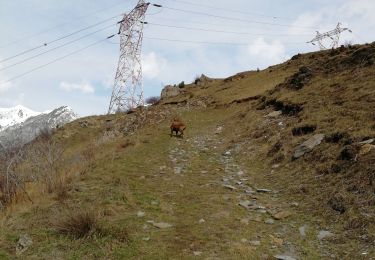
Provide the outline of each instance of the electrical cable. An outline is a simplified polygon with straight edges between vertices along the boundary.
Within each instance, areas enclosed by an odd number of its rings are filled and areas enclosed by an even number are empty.
[[[4,59],[0,60],[0,63],[10,60],[25,54],[36,50],[46,46],[50,44],[54,43],[67,38],[74,35],[86,30],[90,29],[104,23],[119,17],[120,16],[124,15],[123,12],[122,14],[116,15],[91,25],[80,29],[78,30],[50,41],[29,49],[21,52],[12,56],[8,57]]]
[[[91,47],[107,40],[115,36],[115,34],[109,36],[104,39],[102,39],[79,49],[75,51],[69,53],[63,56],[61,56],[49,62],[34,68],[35,69],[30,70],[18,75],[11,78],[5,81],[1,82],[0,81],[0,85],[3,84],[8,83],[31,73],[35,71],[45,67],[56,62],[66,58],[82,51],[87,49]]]
[[[193,3],[187,1],[177,0],[173,0],[173,2],[181,3],[184,4],[188,5],[201,7],[213,9],[236,13],[247,15],[263,17],[268,18],[279,19],[290,20],[294,20],[296,19],[278,16],[268,15],[252,12],[246,12],[238,10],[223,8],[218,7],[210,5],[205,5]]]
[[[235,45],[242,46],[240,45],[247,46],[251,43],[245,43],[227,42],[218,42],[200,41],[193,41],[185,40],[173,39],[154,37],[145,37],[143,38],[154,40],[158,40],[176,42],[192,43],[199,44],[210,44],[229,45]],[[288,45],[301,44],[305,44],[305,42],[288,42],[284,43],[283,41],[283,44]]]
[[[88,37],[97,33],[105,30],[114,26],[115,25],[117,25],[117,22],[116,24],[112,24],[103,28],[82,36],[78,38],[68,42],[60,45],[48,50],[43,52],[27,58],[18,62],[12,64],[8,66],[1,68],[0,67],[0,71],[3,71],[13,67],[17,65],[22,64],[28,61],[43,55],[50,52],[61,48],[71,44],[80,40]]]
[[[247,46],[251,43],[244,43],[246,42],[241,43],[237,42],[221,42],[201,41],[194,41],[186,40],[174,39],[166,38],[152,37],[148,37],[146,36],[143,38],[153,40],[157,40],[173,42],[189,43],[198,44],[205,44],[222,45],[226,45],[243,46]],[[283,44],[288,45],[292,45],[307,44],[304,42],[283,42]],[[113,44],[119,45],[119,42],[114,42],[108,41],[108,43]]]
[[[174,28],[190,30],[202,31],[209,32],[225,33],[234,34],[244,35],[263,36],[289,36],[287,37],[296,36],[311,36],[311,34],[299,34],[301,35],[293,34],[295,35],[287,34],[262,34],[243,32],[230,31],[218,30],[210,29],[191,27],[177,26],[173,25],[159,24],[155,23],[145,22],[145,24],[150,25],[159,26],[163,27]]]
[[[251,20],[244,19],[231,17],[225,16],[216,15],[203,12],[188,10],[176,8],[169,7],[163,6],[162,7],[166,9],[180,12],[189,13],[205,16],[213,17],[223,19],[238,21],[249,23],[252,23],[266,25],[278,26],[285,27],[306,28],[311,29],[317,29],[314,27],[310,27],[302,26],[287,24],[272,23],[259,21]]]
[[[152,22],[154,19],[158,21],[163,20],[163,21],[178,22],[185,22],[191,24],[195,24],[207,26],[213,26],[224,27],[228,27],[229,24],[211,23],[195,21],[187,20],[189,21],[184,21],[177,19],[161,17],[160,16],[156,17],[155,17],[152,16],[147,18]],[[265,30],[272,32],[278,32],[279,33],[283,28],[279,28],[275,31],[275,29],[269,28],[262,28],[262,31],[266,31]],[[311,30],[305,29],[300,29],[302,30],[297,30],[301,33],[305,33],[310,35],[311,37]],[[288,28],[285,28],[286,29],[288,30]]]
[[[99,10],[92,12],[86,15],[81,16],[68,22],[62,23],[45,29],[35,33],[16,40],[12,41],[0,46],[0,49],[19,42],[35,37],[54,30],[76,21],[82,20],[95,14],[100,13],[106,10],[108,10],[114,7],[124,3],[123,0],[119,1],[121,2],[117,2],[117,3]]]

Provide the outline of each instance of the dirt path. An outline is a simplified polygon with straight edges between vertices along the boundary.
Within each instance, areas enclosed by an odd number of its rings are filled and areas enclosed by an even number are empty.
[[[310,244],[306,239],[309,232],[309,223],[299,226],[295,210],[297,203],[284,203],[281,193],[264,187],[259,187],[251,181],[256,173],[237,162],[236,154],[239,148],[234,148],[223,151],[220,136],[220,129],[203,129],[213,134],[191,136],[185,139],[172,139],[169,146],[166,165],[156,166],[163,171],[164,185],[164,195],[160,200],[165,208],[169,207],[168,216],[158,215],[162,219],[169,219],[173,227],[160,230],[168,241],[164,241],[168,246],[169,250],[176,252],[178,256],[182,258],[199,257],[203,259],[268,259],[278,255],[282,259],[319,259],[317,252],[310,252],[311,244],[304,248],[305,243]]]

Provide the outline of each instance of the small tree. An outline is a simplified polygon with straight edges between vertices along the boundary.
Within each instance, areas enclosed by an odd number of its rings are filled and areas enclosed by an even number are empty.
[[[185,84],[183,80],[182,82],[178,84],[179,89],[180,88],[184,88],[185,86]]]

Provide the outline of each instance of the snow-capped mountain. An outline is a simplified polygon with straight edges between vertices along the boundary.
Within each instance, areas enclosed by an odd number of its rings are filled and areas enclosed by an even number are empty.
[[[29,109],[20,105],[17,106],[9,108],[0,108],[0,131],[5,130],[6,128],[11,126],[17,124],[21,123],[25,121],[29,118],[41,114],[40,112],[36,112]]]
[[[78,118],[71,108],[67,106],[60,107],[50,112],[39,113],[23,107],[21,106],[15,106],[17,107],[6,109],[0,109],[0,142],[2,146],[9,147],[28,143],[37,137],[42,131],[57,128]]]

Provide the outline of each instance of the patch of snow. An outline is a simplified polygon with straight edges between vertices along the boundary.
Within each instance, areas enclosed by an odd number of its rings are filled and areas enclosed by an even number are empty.
[[[33,111],[33,110],[27,108],[20,105],[17,105],[17,106],[9,108],[0,108],[0,131],[2,131],[11,126],[22,123],[28,119],[28,118],[36,116],[41,114],[43,113]]]

